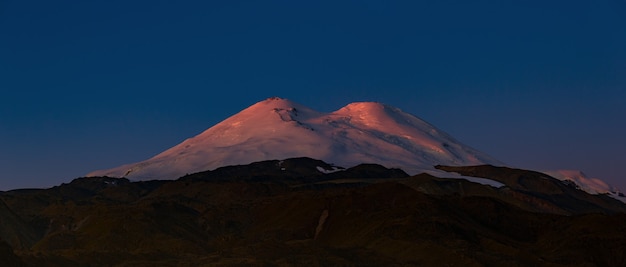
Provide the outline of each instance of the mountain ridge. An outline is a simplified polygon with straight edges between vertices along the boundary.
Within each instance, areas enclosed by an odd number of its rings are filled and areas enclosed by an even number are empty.
[[[282,266],[435,266],[442,265],[465,266],[623,266],[626,262],[626,238],[623,234],[626,205],[603,195],[591,195],[558,180],[534,171],[491,166],[439,167],[452,171],[502,181],[506,186],[494,187],[460,179],[440,178],[425,174],[409,176],[403,171],[366,163],[345,170],[311,157],[257,162],[252,164],[222,167],[215,170],[192,174],[175,180],[139,181],[107,177],[78,178],[69,183],[47,189],[0,192],[0,213],[13,216],[16,220],[3,220],[5,230],[0,233],[0,263],[15,262],[16,266],[189,266],[273,265]],[[30,235],[13,235],[16,229]]]

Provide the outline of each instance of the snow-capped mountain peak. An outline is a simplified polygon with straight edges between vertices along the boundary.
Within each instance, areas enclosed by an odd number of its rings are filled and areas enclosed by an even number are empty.
[[[543,172],[553,177],[563,181],[569,181],[573,182],[576,186],[582,190],[592,194],[597,194],[616,193],[619,191],[614,187],[599,179],[595,178],[591,178],[581,171],[577,170],[554,170],[552,171]]]
[[[92,172],[87,176],[102,176],[125,177],[136,180],[155,179],[175,179],[188,173],[210,170],[227,165],[246,164],[257,161],[298,157],[308,157],[318,159],[340,166],[349,167],[363,163],[375,163],[390,167],[398,167],[411,174],[434,170],[432,166],[440,164],[453,165],[501,164],[497,160],[463,144],[426,122],[397,108],[376,102],[359,102],[349,104],[334,112],[327,113],[316,111],[298,103],[285,99],[274,97],[257,103],[228,118],[203,132],[143,162],[125,165],[112,169]]]

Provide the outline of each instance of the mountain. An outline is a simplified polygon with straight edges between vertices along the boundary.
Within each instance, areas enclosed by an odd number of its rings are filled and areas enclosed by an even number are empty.
[[[589,193],[583,190],[576,184],[566,180],[561,180],[540,172],[504,167],[497,167],[489,165],[479,166],[436,166],[437,169],[459,173],[467,176],[488,178],[499,182],[507,186],[499,189],[499,195],[479,195],[484,196],[495,197],[501,200],[532,211],[554,213],[568,215],[582,213],[609,212],[626,212],[626,205],[619,201],[623,199],[607,194],[599,194],[595,192]]]
[[[550,171],[544,171],[544,173],[563,181],[569,181],[575,183],[580,189],[593,194],[618,193],[619,190],[613,186],[599,179],[595,178],[591,178],[581,171],[577,170],[554,170]]]
[[[363,164],[343,169],[309,157],[262,161],[244,165],[228,166],[184,176],[177,180],[139,181],[107,177],[80,178],[48,189],[14,190],[0,193],[0,218],[6,231],[0,238],[0,261],[5,266],[626,266],[626,205],[605,195],[591,195],[539,172],[486,165],[463,167],[437,166],[442,170],[491,179],[503,185],[498,187],[471,182],[465,179],[440,178],[425,174],[410,176],[403,171],[374,164]],[[31,234],[5,235],[8,231],[18,231]]]
[[[337,166],[349,167],[364,163],[375,163],[391,168],[399,168],[410,174],[434,171],[433,165],[470,165],[489,164],[502,165],[499,161],[460,142],[428,123],[397,108],[376,102],[356,102],[330,113],[319,112],[289,100],[275,97],[256,103],[201,133],[147,160],[110,169],[91,172],[86,176],[99,176],[124,177],[132,180],[175,179],[187,174],[216,169],[223,166],[243,164],[259,161],[303,157],[315,158]]]
[[[26,189],[0,192],[0,261],[5,266],[591,266],[626,266],[626,205],[613,187],[578,172],[564,171],[550,174],[501,166],[498,161],[463,144],[421,119],[384,104],[368,102],[354,103],[330,113],[318,112],[285,99],[271,98],[253,105],[196,136],[145,161],[102,171],[47,189]]]

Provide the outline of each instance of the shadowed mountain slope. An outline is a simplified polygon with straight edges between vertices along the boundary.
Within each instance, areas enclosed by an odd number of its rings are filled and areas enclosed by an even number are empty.
[[[481,165],[479,166],[454,167],[450,166],[435,166],[439,169],[464,175],[491,179],[505,184],[511,191],[510,195],[514,198],[530,203],[535,203],[535,207],[544,207],[546,212],[550,212],[566,214],[601,212],[626,212],[626,206],[621,202],[607,195],[602,194],[592,195],[584,191],[577,188],[575,184],[560,180],[539,172],[503,167],[498,167],[487,165]]]
[[[341,170],[322,161],[306,158],[295,158],[282,161],[265,161],[188,175],[178,180],[133,182],[123,179],[104,177],[82,178],[49,189],[0,192],[0,199],[6,203],[5,209],[17,219],[4,225],[16,229],[15,223],[37,235],[30,247],[15,247],[3,254],[0,242],[0,256],[26,266],[382,266],[625,266],[626,258],[625,214],[601,205],[594,214],[577,211],[575,216],[558,215],[567,209],[556,205],[561,202],[543,199],[546,194],[567,195],[571,192],[557,184],[538,192],[530,191],[536,184],[533,172],[484,166],[466,168],[506,184],[500,188],[471,182],[463,179],[438,178],[425,174],[410,176],[400,170],[369,164]],[[535,204],[537,199],[553,204],[559,212],[550,213]],[[602,196],[587,195],[591,204]]]

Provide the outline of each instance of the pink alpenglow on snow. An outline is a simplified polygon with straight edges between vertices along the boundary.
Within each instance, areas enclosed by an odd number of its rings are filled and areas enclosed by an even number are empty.
[[[582,189],[587,192],[596,194],[600,194],[613,192],[617,189],[599,179],[587,177],[583,172],[576,170],[557,170],[555,171],[549,171],[543,172],[549,175],[560,180],[569,180],[575,183]]]
[[[623,202],[626,203],[626,198],[618,189],[607,183],[599,179],[595,178],[591,178],[587,176],[582,172],[577,170],[557,170],[553,171],[545,171],[545,173],[553,177],[563,181],[571,181],[575,183],[578,187],[578,188],[591,194],[606,194]]]
[[[400,168],[410,174],[415,174],[423,172],[438,173],[432,166],[437,165],[470,165],[487,164],[502,165],[499,161],[481,152],[459,142],[447,134],[424,121],[397,108],[374,102],[360,102],[350,104],[334,112],[319,112],[286,99],[270,98],[253,105],[232,116],[199,134],[147,160],[110,169],[91,172],[88,176],[126,177],[132,180],[176,179],[186,174],[209,170],[228,165],[245,164],[257,161],[303,157],[315,158],[338,166],[349,167],[364,163],[374,163],[393,168]]]

